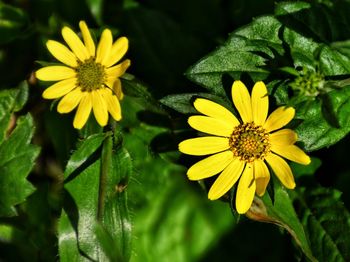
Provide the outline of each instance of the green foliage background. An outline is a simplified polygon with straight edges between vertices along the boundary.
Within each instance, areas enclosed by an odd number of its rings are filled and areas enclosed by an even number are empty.
[[[342,0],[295,1],[223,0],[120,0],[13,0],[0,3],[0,261],[263,261],[350,261],[350,170],[348,163],[350,120],[350,1]],[[263,198],[256,199],[249,218],[234,213],[234,189],[220,201],[208,201],[205,192],[211,181],[191,182],[186,179],[186,168],[199,159],[177,153],[177,142],[197,134],[185,123],[188,115],[195,113],[192,103],[196,97],[205,97],[222,104],[234,112],[230,96],[232,81],[241,78],[250,89],[255,81],[262,80],[267,84],[270,94],[271,109],[286,104],[296,108],[296,117],[290,125],[299,135],[298,145],[312,156],[312,163],[307,167],[291,163],[297,183],[296,191],[285,190],[274,178]],[[79,20],[85,20],[98,38],[104,27],[111,28],[115,37],[126,35],[131,43],[127,56],[133,64],[122,80],[125,97],[122,102],[123,121],[112,126],[113,132],[101,129],[91,117],[86,127],[78,132],[72,128],[72,114],[60,115],[56,112],[56,102],[44,101],[40,95],[47,85],[37,82],[33,73],[45,61],[54,62],[45,47],[47,39],[62,41],[60,30],[65,24],[76,30]]]

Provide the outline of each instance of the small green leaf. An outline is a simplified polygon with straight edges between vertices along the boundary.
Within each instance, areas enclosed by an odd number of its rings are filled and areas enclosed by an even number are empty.
[[[5,139],[0,145],[0,190],[1,194],[0,203],[0,216],[13,216],[17,214],[14,206],[22,202],[34,191],[34,187],[26,179],[26,178],[34,165],[34,162],[39,153],[39,147],[30,144],[33,135],[34,129],[33,121],[31,116],[28,113],[26,116],[20,117],[17,121],[17,126],[8,139]]]
[[[297,205],[300,209],[298,213],[302,215],[302,222],[307,231],[310,241],[312,250],[315,257],[320,261],[350,261],[350,238],[348,232],[350,232],[350,215],[341,201],[341,193],[335,190],[319,187],[315,188],[300,188],[296,197]]]
[[[11,112],[14,108],[15,98],[14,98],[17,92],[16,90],[6,90],[1,92],[0,93],[0,144],[5,138],[6,134],[10,120],[11,114]]]
[[[304,148],[308,151],[313,151],[334,144],[344,137],[350,130],[350,99],[349,101],[350,93],[350,85],[341,89],[333,90],[327,94],[327,99],[322,101],[318,99],[312,101],[308,101],[297,106],[297,112],[296,119],[302,120],[300,125],[297,126],[296,131],[298,133],[299,141],[303,142]],[[331,116],[325,112],[325,107],[330,108],[333,116]]]
[[[23,108],[28,99],[29,93],[28,83],[25,81],[24,81],[19,84],[17,93],[15,98],[15,102],[13,110],[15,112],[17,112]]]
[[[20,110],[24,105],[27,100],[28,96],[28,86],[26,82],[22,82],[19,86],[19,88],[13,89],[9,89],[0,91],[0,143],[4,140],[10,120],[12,112],[16,112]]]

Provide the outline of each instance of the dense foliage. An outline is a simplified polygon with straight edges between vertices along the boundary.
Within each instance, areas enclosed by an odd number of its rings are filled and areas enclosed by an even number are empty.
[[[0,193],[0,261],[9,261],[281,261],[285,259],[296,261],[350,261],[350,169],[347,164],[350,126],[350,0],[279,1],[237,0],[167,0],[124,1],[101,0],[14,0],[0,2]],[[264,196],[256,199],[246,216],[239,216],[235,210],[235,187],[219,201],[208,201],[206,192],[213,181],[189,182],[185,170],[199,159],[178,153],[178,143],[196,134],[186,122],[189,115],[196,113],[192,102],[200,96],[219,103],[234,112],[230,92],[233,81],[242,79],[250,89],[256,81],[262,80],[267,85],[270,96],[270,111],[282,105],[293,106],[297,117],[288,125],[298,133],[297,145],[313,157],[310,165],[291,164],[297,185],[295,190],[285,189],[277,179],[272,179]],[[129,38],[129,50],[126,56],[131,60],[131,66],[122,78],[122,86],[125,96],[121,103],[123,119],[102,129],[91,116],[86,126],[78,132],[72,125],[74,114],[59,115],[56,111],[57,101],[44,100],[40,95],[49,84],[36,80],[34,72],[43,65],[55,63],[44,45],[48,39],[62,40],[60,30],[65,25],[77,29],[80,20],[87,21],[97,40],[104,28],[111,28],[114,37],[125,36]]]

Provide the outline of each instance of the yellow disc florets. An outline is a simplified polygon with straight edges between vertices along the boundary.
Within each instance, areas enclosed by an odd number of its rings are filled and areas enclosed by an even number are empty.
[[[230,148],[236,158],[237,156],[241,161],[252,162],[258,159],[263,159],[270,151],[269,133],[261,126],[257,126],[253,122],[241,124],[235,128],[229,140]]]
[[[90,91],[95,90],[101,88],[103,84],[105,81],[106,76],[105,67],[99,63],[95,62],[94,58],[90,58],[79,64],[77,68],[76,67],[78,84],[81,87],[82,91]]]

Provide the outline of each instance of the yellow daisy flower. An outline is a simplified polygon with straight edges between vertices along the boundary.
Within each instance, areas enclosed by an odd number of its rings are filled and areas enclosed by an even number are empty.
[[[43,93],[44,99],[55,99],[63,97],[58,104],[57,109],[59,113],[70,113],[74,108],[78,107],[73,123],[74,128],[80,129],[84,126],[92,110],[99,125],[104,126],[108,123],[108,111],[116,121],[121,120],[121,110],[119,101],[124,97],[121,88],[121,82],[119,77],[122,76],[130,65],[130,60],[125,60],[119,64],[115,65],[125,54],[128,48],[128,39],[125,37],[120,37],[113,43],[112,33],[109,29],[105,29],[102,33],[100,41],[96,49],[88,27],[84,21],[80,21],[79,25],[82,34],[83,42],[73,30],[68,27],[62,28],[62,35],[69,48],[59,42],[51,40],[47,41],[46,45],[51,54],[59,61],[66,65],[58,66],[47,66],[36,71],[36,77],[43,81],[60,81],[47,88]]]
[[[196,110],[203,114],[189,117],[188,122],[192,128],[210,135],[186,140],[179,144],[179,149],[182,153],[200,156],[211,155],[188,168],[187,175],[190,180],[200,180],[219,174],[209,191],[208,198],[212,200],[218,199],[230,190],[239,179],[236,195],[236,208],[238,213],[243,214],[247,212],[252,203],[255,193],[260,196],[264,194],[270,179],[270,173],[265,161],[269,165],[277,177],[286,188],[292,189],[296,186],[291,169],[283,157],[295,162],[306,165],[310,163],[310,158],[301,149],[294,145],[297,140],[297,134],[289,129],[280,129],[292,120],[295,114],[294,108],[281,106],[268,116],[268,93],[264,82],[258,82],[254,85],[251,96],[242,81],[234,81],[232,88],[232,100],[241,117],[241,122],[226,108],[209,100],[199,98],[193,103]]]

